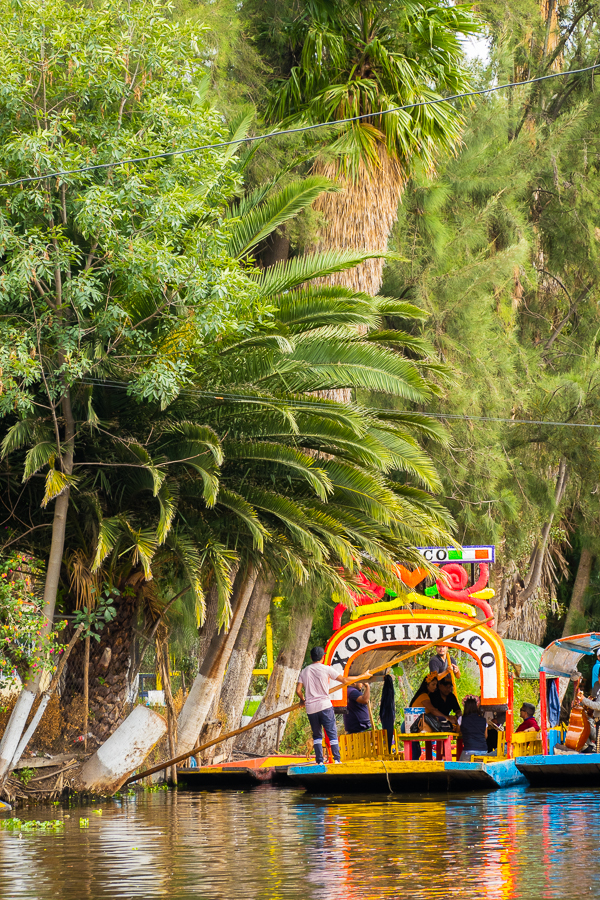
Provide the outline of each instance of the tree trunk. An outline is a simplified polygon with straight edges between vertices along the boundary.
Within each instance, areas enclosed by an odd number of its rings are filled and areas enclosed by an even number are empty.
[[[134,633],[133,629],[138,603],[137,595],[132,598],[123,593],[117,611],[117,617],[102,630],[100,642],[95,644],[89,667],[91,731],[99,742],[105,741],[115,730],[125,717],[130,688],[129,676]],[[77,689],[75,683],[71,690]],[[104,664],[109,656],[108,665]]]
[[[198,659],[200,666],[208,651],[210,645],[217,631],[217,625],[219,602],[217,586],[213,584],[209,590],[206,602],[206,607],[205,618],[199,630]]]
[[[221,731],[228,732],[240,727],[243,710],[261,638],[264,632],[274,586],[274,576],[260,576],[256,582],[247,611],[230,658],[217,709],[217,717],[221,723]],[[233,748],[234,738],[222,744],[218,751],[229,758]]]
[[[205,658],[212,640],[218,632],[217,626],[219,603],[217,587],[214,583],[209,590],[206,605],[205,619],[199,631],[198,661],[200,665]],[[216,696],[209,709],[203,726],[198,737],[197,743],[206,743],[219,735],[221,731],[220,723],[217,719],[217,707],[218,697]],[[212,762],[217,751],[217,747],[208,749],[207,754],[197,761],[203,765]],[[234,580],[238,569],[229,576]]]
[[[582,550],[572,594],[571,600],[567,614],[563,631],[563,637],[580,632],[585,629],[585,598],[589,585],[594,558],[590,550],[584,547]]]
[[[233,598],[233,612],[229,632],[224,630],[214,635],[179,717],[177,755],[191,751],[195,745],[211,705],[222,682],[228,662],[251,597],[258,574],[255,566],[251,563],[243,574],[238,573],[234,583]]]
[[[44,589],[43,604],[44,625],[42,631],[42,639],[52,631],[56,600],[63,557],[70,490],[68,486],[55,500],[51,543]],[[41,682],[42,670],[30,671],[29,678],[24,684],[0,743],[0,785],[3,783],[24,731],[26,723]],[[62,412],[65,423],[64,443],[72,448],[69,452],[65,452],[61,460],[63,474],[71,475],[73,468],[73,446],[75,433],[74,420],[71,407],[70,394],[67,390],[62,400]]]
[[[286,261],[289,257],[290,247],[290,241],[285,231],[284,227],[278,229],[267,238],[258,250],[257,254],[260,265],[264,267],[268,267],[280,262]]]
[[[111,794],[118,790],[129,776],[142,764],[154,746],[164,735],[167,730],[167,723],[160,714],[144,706],[137,706],[117,730],[84,765],[80,777],[80,786],[84,790],[107,794]]]
[[[257,720],[291,704],[309,640],[314,613],[305,609],[299,609],[293,613],[287,638],[278,656],[264,698],[252,719]],[[235,749],[245,753],[262,756],[277,752],[278,732],[282,737],[288,715],[275,719],[241,735],[235,744]]]
[[[177,720],[171,688],[168,648],[168,635],[165,628],[162,635],[157,632],[155,643],[156,657],[163,687],[167,717],[167,733],[170,757],[172,758],[176,755],[177,735]],[[173,765],[170,769],[170,781],[177,786],[177,768]]]
[[[370,173],[365,169],[355,183],[339,175],[339,163],[317,164],[314,171],[337,182],[345,188],[340,193],[322,193],[313,206],[324,215],[327,223],[315,249],[320,252],[330,250],[386,251],[390,233],[397,216],[398,207],[406,180],[398,161],[391,158],[384,149],[380,149],[380,166]],[[354,290],[376,295],[381,288],[384,259],[366,260],[356,268],[328,276],[324,281],[332,285],[343,285]]]
[[[534,552],[532,564],[525,580],[525,587],[517,599],[521,607],[538,589],[541,579],[547,544],[555,513],[562,500],[567,483],[568,473],[565,460],[561,458],[559,466],[555,491],[554,510],[550,515],[548,522],[544,524],[540,538]]]
[[[83,684],[84,715],[83,722],[84,749],[87,753],[87,748],[89,724],[89,673],[90,651],[90,635],[85,637],[84,661]]]

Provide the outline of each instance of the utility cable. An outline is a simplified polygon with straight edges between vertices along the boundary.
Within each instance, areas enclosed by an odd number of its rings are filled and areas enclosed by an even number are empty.
[[[600,424],[588,423],[566,422],[543,420],[518,419],[506,417],[498,417],[440,413],[416,410],[405,410],[407,415],[413,414],[432,418],[469,421],[497,422],[502,423],[546,426],[600,429]],[[207,391],[191,388],[182,388],[180,394],[200,397],[206,399],[254,404],[284,402],[296,406],[304,405],[311,409],[315,408],[312,403],[293,398],[285,401],[276,397],[251,397],[225,392]],[[111,381],[85,376],[77,381],[84,385],[100,387],[111,387],[117,389],[127,389],[131,386],[128,382]]]
[[[541,82],[551,79],[584,73],[600,67],[600,63],[579,69],[553,73],[519,82],[506,83],[501,85],[413,103],[382,110],[375,113],[367,113],[351,117],[303,126],[225,141],[176,150],[171,150],[161,153],[98,164],[67,170],[60,170],[0,183],[0,188],[9,187],[51,178],[79,174],[84,172],[104,169],[191,154],[213,149],[219,149],[239,144],[256,142],[270,138],[313,131],[317,129],[347,124],[365,119],[372,119],[392,113],[443,103],[447,103],[466,98]]]

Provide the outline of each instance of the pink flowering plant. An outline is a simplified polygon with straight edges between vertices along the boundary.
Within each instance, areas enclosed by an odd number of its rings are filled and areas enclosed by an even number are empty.
[[[65,626],[66,622],[57,623],[54,629],[44,636],[44,620],[41,601],[33,590],[32,575],[33,560],[21,554],[15,554],[9,557],[0,558],[0,688],[17,675],[23,680],[40,669],[54,673],[60,654],[65,647],[58,640],[59,634]]]

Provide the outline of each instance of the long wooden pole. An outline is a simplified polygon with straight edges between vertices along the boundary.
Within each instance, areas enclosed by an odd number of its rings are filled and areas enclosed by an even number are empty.
[[[126,785],[175,765],[208,748],[254,728],[271,720],[302,707],[304,703],[296,703],[247,725],[227,733],[198,746],[187,752],[130,777],[123,785]],[[370,676],[386,669],[390,668],[407,659],[417,655],[440,643],[440,639],[430,642],[415,650],[399,656],[395,659],[375,668],[370,672]],[[467,625],[444,638],[444,642],[452,640],[462,633],[471,629],[475,630],[491,621],[494,617],[489,617],[482,621],[472,620]],[[344,683],[348,685],[365,680],[364,673]],[[340,690],[344,685],[340,683],[329,690],[330,694]]]

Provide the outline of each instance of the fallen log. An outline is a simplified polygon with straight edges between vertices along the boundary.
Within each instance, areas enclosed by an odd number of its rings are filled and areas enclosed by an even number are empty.
[[[44,767],[57,766],[64,762],[66,762],[76,758],[77,754],[74,752],[69,753],[60,754],[50,758],[42,757],[33,757],[22,759],[15,765],[11,771],[29,768],[34,769]]]

